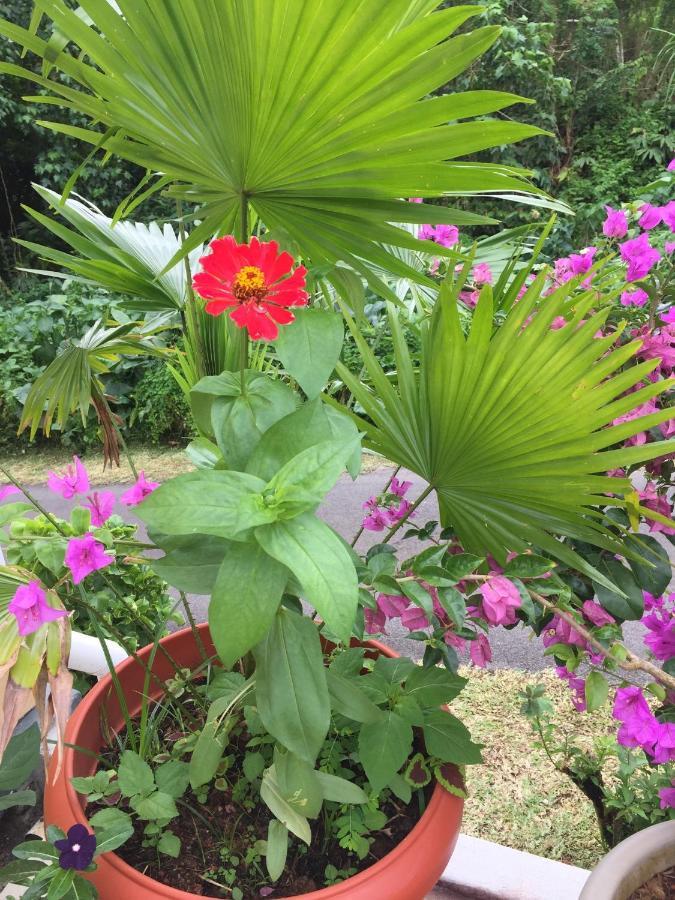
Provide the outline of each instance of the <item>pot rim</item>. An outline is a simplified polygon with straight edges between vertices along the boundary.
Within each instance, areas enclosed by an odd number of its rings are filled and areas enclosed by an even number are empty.
[[[586,882],[578,900],[626,900],[635,891],[656,875],[675,865],[675,819],[653,825],[634,834],[621,842],[606,854],[594,869]]]
[[[338,884],[300,895],[281,897],[277,900],[335,900],[342,895],[346,897],[350,887],[360,887],[384,873],[386,869],[411,847],[424,839],[429,829],[436,829],[449,819],[448,812],[451,807],[460,806],[460,819],[464,801],[437,783],[425,811],[407,835],[386,855],[355,875]],[[147,890],[152,890],[154,885],[161,885],[162,891],[156,895],[172,900],[210,900],[204,895],[198,895],[172,887],[147,876],[126,862],[113,851],[104,854],[107,863],[132,883]],[[84,697],[70,718],[66,731],[66,741],[72,745],[78,745],[77,737],[81,725],[98,701],[104,702],[103,695],[111,690],[112,678],[109,673],[97,683]],[[65,746],[61,774],[64,780],[67,803],[74,822],[90,827],[81,801],[71,782],[74,772],[75,751],[74,746]],[[366,647],[390,658],[398,656],[391,648],[376,640],[364,641]],[[162,638],[160,644],[170,644],[176,642],[186,635],[192,635],[192,628],[186,627]],[[118,673],[138,665],[134,657],[129,657],[115,668]],[[201,635],[208,634],[208,623],[200,623],[197,627]],[[152,644],[136,652],[139,657],[149,654]],[[159,696],[160,692],[151,691],[151,695]]]

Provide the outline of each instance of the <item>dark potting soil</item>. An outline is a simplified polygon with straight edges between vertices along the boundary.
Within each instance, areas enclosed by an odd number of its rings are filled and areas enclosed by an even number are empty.
[[[629,900],[675,900],[675,867],[671,867],[665,871],[656,875],[632,894]]]
[[[312,841],[309,847],[290,834],[287,862],[283,873],[278,882],[272,882],[267,875],[264,857],[247,862],[247,854],[257,840],[266,840],[271,813],[261,801],[248,810],[233,796],[231,788],[221,790],[211,787],[206,803],[200,803],[189,789],[178,804],[179,816],[171,821],[168,827],[182,842],[177,860],[159,853],[153,848],[143,847],[143,823],[139,822],[134,835],[115,852],[134,868],[153,879],[177,889],[206,897],[232,898],[232,887],[238,887],[246,900],[268,897],[275,900],[326,888],[325,870],[328,863],[344,873],[338,880],[356,874],[386,856],[415,826],[431,796],[435,781],[424,790],[424,805],[414,798],[408,807],[393,796],[379,807],[387,817],[386,826],[370,835],[375,837],[368,854],[363,860],[341,848],[334,835],[327,839],[323,814],[311,821]],[[240,774],[244,747],[249,737],[245,732],[238,738],[240,753],[231,743],[230,748],[238,760],[227,774],[232,785]],[[119,751],[111,751],[105,758],[104,768],[118,768]],[[238,859],[235,878],[228,883],[226,873],[234,867],[228,860],[233,856]],[[87,807],[88,817],[105,806],[94,803]],[[221,853],[223,847],[228,848],[224,859]]]

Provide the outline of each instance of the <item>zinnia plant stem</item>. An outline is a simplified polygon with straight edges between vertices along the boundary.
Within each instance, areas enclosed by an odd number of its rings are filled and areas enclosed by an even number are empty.
[[[180,599],[192,632],[195,643],[199,651],[202,661],[206,663],[208,656],[204,644],[186,595],[183,591],[179,592]]]
[[[434,489],[433,485],[428,485],[427,487],[412,505],[405,515],[388,531],[382,542],[383,543],[388,543],[394,535],[409,518],[426,498]]]
[[[241,394],[246,395],[246,370],[248,366],[249,343],[248,332],[246,329],[241,329],[240,336],[240,362],[241,384]],[[240,201],[240,243],[247,243],[250,237],[249,232],[249,208],[248,195],[242,191]]]
[[[659,681],[671,691],[675,691],[675,678],[647,660],[637,656],[619,642],[615,642],[614,646],[620,647],[625,653],[625,658],[613,655],[609,650],[569,613],[561,609],[541,595],[534,591],[529,590],[531,597],[544,608],[556,614],[566,622],[600,654],[617,662],[620,667],[627,670],[640,670],[651,676],[655,681]]]

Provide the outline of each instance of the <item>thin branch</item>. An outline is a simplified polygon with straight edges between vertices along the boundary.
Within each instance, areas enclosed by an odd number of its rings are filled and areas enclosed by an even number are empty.
[[[595,637],[569,613],[560,609],[543,596],[528,588],[531,597],[544,608],[558,615],[562,620],[566,622],[600,654],[604,657],[617,662],[620,667],[629,670],[641,670],[663,684],[671,691],[675,691],[675,677],[671,676],[649,661],[637,656],[620,642],[615,642],[614,646],[621,647],[626,654],[626,658],[622,659],[615,656]]]

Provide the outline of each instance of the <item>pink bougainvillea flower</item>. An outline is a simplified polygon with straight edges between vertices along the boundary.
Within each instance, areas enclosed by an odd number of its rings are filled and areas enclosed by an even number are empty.
[[[575,708],[578,712],[582,712],[586,710],[585,689],[585,681],[572,673],[564,666],[557,666],[555,669],[557,676],[566,681],[572,693],[572,702]]]
[[[580,254],[571,254],[569,258],[570,266],[573,275],[577,275],[587,273],[592,266],[594,256],[598,250],[593,245],[582,250]]]
[[[517,586],[507,578],[501,575],[497,575],[486,580],[479,589],[482,596],[482,605],[485,618],[491,625],[505,625],[516,624],[516,611],[521,605],[521,598]]]
[[[89,509],[91,513],[91,522],[94,527],[100,527],[107,521],[111,514],[116,501],[115,494],[109,491],[100,492],[95,492],[87,498],[90,503],[84,504],[85,508]]]
[[[435,226],[429,225],[421,225],[418,236],[420,240],[430,240],[437,244],[448,248],[453,246],[459,242],[459,232],[456,226],[444,224]]]
[[[460,298],[468,307],[472,309],[476,307],[478,300],[480,295],[478,290],[474,290],[470,291],[461,291],[459,295]]]
[[[406,598],[400,595],[393,595],[379,594],[377,598],[377,605],[387,618],[395,618],[400,617],[405,610],[409,607],[410,601]]]
[[[423,630],[429,627],[430,624],[423,610],[416,606],[411,606],[401,614],[401,624],[410,631]]]
[[[670,162],[667,167],[667,171],[675,171],[675,158],[673,158]]]
[[[632,291],[625,291],[621,293],[620,301],[623,306],[630,306],[643,307],[649,300],[649,296],[645,290],[638,288]]]
[[[273,241],[262,243],[254,236],[248,244],[238,244],[232,236],[212,240],[209,248],[211,252],[200,259],[202,270],[194,276],[193,287],[198,294],[209,301],[205,308],[209,314],[218,315],[226,311],[239,328],[246,328],[252,340],[275,340],[278,335],[278,325],[285,325],[294,321],[294,316],[289,307],[307,306],[309,296],[305,289],[306,268],[299,265],[292,271],[294,259],[286,252],[279,253],[278,244]]]
[[[639,208],[642,214],[638,223],[642,229],[649,230],[658,226],[663,220],[662,209],[645,202]]]
[[[671,782],[671,787],[666,787],[659,789],[658,794],[660,801],[659,805],[661,809],[668,809],[675,808],[675,780]]]
[[[615,209],[608,205],[605,208],[607,215],[602,229],[605,236],[612,238],[620,238],[626,236],[628,229],[627,216],[625,210]]]
[[[89,489],[89,481],[88,474],[85,467],[77,456],[73,456],[73,465],[68,466],[60,476],[52,471],[48,472],[48,478],[47,482],[49,489],[62,495],[64,499],[71,499],[75,494],[82,493],[86,493]]]
[[[596,626],[601,627],[615,622],[614,617],[603,609],[601,605],[591,600],[587,600],[582,605],[582,610],[585,617]]]
[[[407,492],[412,486],[412,482],[408,481],[400,481],[395,477],[393,477],[388,489],[389,493],[393,494],[400,497],[404,497]]]
[[[542,633],[542,642],[546,648],[559,643],[577,646],[585,650],[587,646],[586,640],[566,621],[555,614],[551,622]]]
[[[494,283],[494,277],[490,266],[486,263],[479,263],[472,269],[472,276],[475,286],[488,284],[490,285]]]
[[[470,658],[474,665],[481,667],[485,667],[492,658],[491,648],[487,637],[480,633],[477,638],[469,642],[469,650]]]
[[[368,607],[364,609],[364,625],[366,633],[371,634],[383,633],[386,625],[386,619],[385,615],[379,607],[373,609]]]
[[[675,201],[671,200],[670,202],[661,208],[662,221],[667,225],[671,232],[675,232]],[[673,252],[667,249],[666,253]]]
[[[672,514],[671,505],[666,496],[658,493],[656,486],[653,482],[648,482],[645,486],[644,490],[639,491],[639,497],[645,507],[663,516],[670,518]],[[675,534],[675,529],[661,522],[649,520],[649,530],[652,532],[659,532],[670,535]]]
[[[619,425],[639,419],[646,415],[654,413],[657,409],[655,400],[652,400],[637,407],[633,410],[613,420],[613,425]],[[629,437],[624,443],[628,446],[639,446],[647,443],[647,432],[641,431]]]
[[[95,540],[93,534],[88,533],[79,538],[72,538],[68,543],[65,555],[65,564],[71,570],[73,583],[77,584],[90,574],[111,564],[115,561],[113,556],[107,554],[103,544]]]
[[[140,503],[150,494],[160,486],[159,483],[146,480],[144,471],[140,470],[136,483],[128,490],[121,495],[120,500],[121,503],[128,506],[134,506]]]
[[[25,585],[21,585],[16,591],[7,608],[16,618],[19,635],[25,636],[37,631],[43,624],[69,615],[66,610],[53,608],[47,602],[46,594],[38,581],[32,581]]]
[[[648,234],[644,233],[619,245],[622,259],[628,264],[627,281],[631,282],[645,277],[656,262],[661,259],[661,253],[651,246]]]
[[[0,502],[3,502],[8,496],[18,495],[22,493],[19,488],[11,484],[5,485],[0,485]]]

